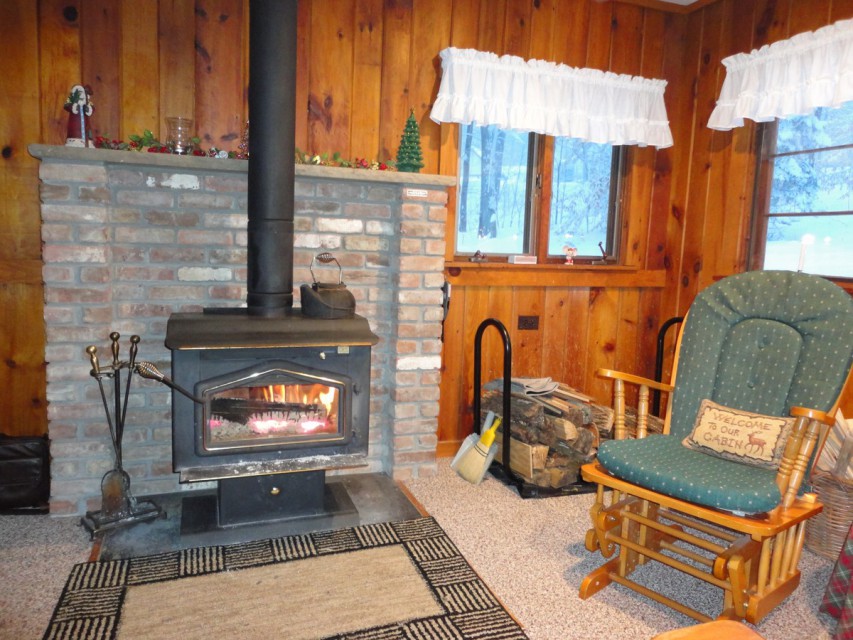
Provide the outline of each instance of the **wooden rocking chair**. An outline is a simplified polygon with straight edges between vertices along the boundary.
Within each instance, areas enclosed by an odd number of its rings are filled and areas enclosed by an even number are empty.
[[[672,386],[604,369],[599,375],[614,380],[615,440],[602,442],[597,460],[582,467],[583,478],[599,485],[584,546],[610,560],[587,576],[579,589],[584,600],[614,581],[704,623],[712,617],[632,580],[628,575],[648,561],[656,561],[719,587],[723,593],[720,619],[741,619],[756,624],[797,588],[806,521],[822,510],[814,495],[802,492],[818,443],[833,420],[839,396],[850,375],[853,358],[853,297],[826,279],[797,272],[746,272],[721,280],[699,294],[690,309],[677,343]],[[669,393],[663,434],[646,435],[649,388]],[[625,439],[625,383],[639,386],[637,439]],[[779,436],[775,459],[766,460],[769,446],[767,434]],[[778,417],[793,417],[786,426],[779,426]]]

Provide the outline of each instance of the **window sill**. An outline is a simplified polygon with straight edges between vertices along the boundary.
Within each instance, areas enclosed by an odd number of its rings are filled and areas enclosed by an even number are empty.
[[[551,287],[617,287],[640,288],[664,288],[666,280],[666,270],[646,270],[635,267],[614,265],[583,265],[545,264],[525,265],[502,263],[449,261],[445,263],[445,276],[450,284],[462,286],[528,286]]]

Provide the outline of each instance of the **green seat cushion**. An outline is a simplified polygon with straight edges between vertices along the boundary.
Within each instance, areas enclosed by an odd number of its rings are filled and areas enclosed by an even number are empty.
[[[752,514],[766,512],[776,507],[781,502],[781,494],[775,482],[775,471],[717,458],[682,446],[680,438],[670,435],[651,435],[645,438],[602,442],[598,452],[598,460],[608,472],[621,479],[678,499],[736,513]]]

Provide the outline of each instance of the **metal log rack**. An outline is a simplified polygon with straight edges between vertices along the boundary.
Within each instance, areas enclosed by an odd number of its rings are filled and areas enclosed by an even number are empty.
[[[502,322],[494,318],[488,318],[481,322],[475,334],[474,353],[473,408],[474,430],[479,434],[481,429],[481,377],[482,355],[482,338],[487,328],[491,326],[498,330],[503,344],[503,412],[504,427],[502,429],[503,462],[493,461],[489,469],[491,474],[506,485],[515,487],[521,498],[540,498],[581,494],[595,492],[597,484],[589,483],[580,478],[576,482],[564,487],[556,488],[539,486],[527,481],[512,470],[509,463],[511,447],[511,389],[512,367],[512,348],[509,333]]]

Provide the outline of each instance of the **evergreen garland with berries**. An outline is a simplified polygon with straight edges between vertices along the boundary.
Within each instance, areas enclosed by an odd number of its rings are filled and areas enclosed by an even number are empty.
[[[403,172],[411,172],[418,173],[424,165],[420,141],[419,126],[414,115],[414,109],[412,109],[405,125],[396,159],[397,170]]]

